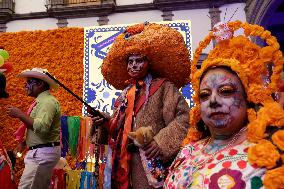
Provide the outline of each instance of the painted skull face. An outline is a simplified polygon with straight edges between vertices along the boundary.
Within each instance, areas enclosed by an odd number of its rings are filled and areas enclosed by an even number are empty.
[[[223,68],[213,68],[206,73],[203,78],[200,85],[200,92],[199,90],[201,109],[201,117],[205,124],[208,126],[212,136],[230,136],[240,130],[244,126],[247,119],[247,106],[245,98],[245,92],[240,80],[236,75],[227,70]]]
[[[233,35],[233,33],[230,29],[226,23],[225,23],[220,22],[215,25],[214,25],[213,29],[213,33],[217,42],[223,41],[224,40],[231,39]]]
[[[32,96],[34,92],[34,89],[36,85],[38,82],[35,80],[31,78],[27,78],[27,81],[25,85],[26,94],[29,96]]]
[[[145,77],[147,75],[148,71],[148,66],[149,68],[148,62],[146,58],[140,55],[131,55],[128,57],[127,66],[127,71],[131,78],[137,79],[141,79]]]

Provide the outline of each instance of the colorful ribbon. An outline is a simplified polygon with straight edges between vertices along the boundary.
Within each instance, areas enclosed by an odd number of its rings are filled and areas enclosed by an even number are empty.
[[[16,138],[16,140],[18,143],[22,143],[25,139],[26,130],[27,128],[26,124],[23,123],[17,130],[14,134]],[[37,102],[35,101],[33,101],[33,102],[28,109],[26,114],[29,115],[30,115],[30,114],[35,106],[36,106]]]
[[[77,116],[67,117],[68,129],[68,138],[71,155],[74,157],[77,155],[77,147],[79,134],[80,128],[80,117]]]
[[[68,146],[69,148],[68,141],[68,129],[67,118],[69,117],[65,116],[62,116],[61,119],[61,131],[60,129],[61,133],[60,132],[61,136],[61,155],[62,157],[66,157],[66,156],[68,152]]]
[[[96,189],[96,186],[97,182],[94,174],[91,172],[89,172],[85,171],[81,173],[80,189]]]

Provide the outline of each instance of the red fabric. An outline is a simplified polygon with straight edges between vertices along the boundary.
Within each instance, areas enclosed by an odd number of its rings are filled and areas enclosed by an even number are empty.
[[[277,86],[279,91],[277,92],[284,92],[284,82],[282,79],[278,84]]]
[[[26,131],[26,127],[27,128],[25,124],[23,123],[17,130],[14,134],[16,138],[16,141],[20,143],[24,141]],[[30,115],[31,112],[36,105],[36,101],[34,101],[30,106],[28,110],[27,111],[27,115]]]
[[[104,177],[105,164],[103,162],[101,165],[100,163],[99,172],[99,180],[98,178],[99,185],[98,183],[99,188],[97,189],[103,189]]]
[[[8,164],[8,162],[10,162],[8,158],[9,158],[5,150],[0,141],[0,159],[4,160],[1,162],[0,163],[0,189],[15,189],[17,188],[16,185],[12,179],[11,165]]]
[[[65,189],[66,187],[65,175],[65,171],[62,169],[54,169],[53,172],[51,185],[51,189]]]
[[[88,139],[86,124],[86,122],[85,118],[81,117],[80,118],[80,130],[79,137],[78,141],[79,139],[77,150],[77,156],[78,154],[77,159],[80,161],[84,161],[84,159],[85,159],[88,152],[88,148],[87,150],[89,140]]]
[[[0,170],[0,184],[1,182],[0,188],[3,189],[16,189],[16,185],[15,184],[11,178],[11,172],[10,168],[7,163],[3,162],[4,163],[5,163],[4,167]]]

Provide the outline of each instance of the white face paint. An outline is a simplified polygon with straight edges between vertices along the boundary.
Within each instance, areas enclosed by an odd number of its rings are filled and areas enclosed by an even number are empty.
[[[147,75],[148,71],[148,62],[145,58],[140,55],[130,55],[128,58],[127,67],[127,71],[130,76],[131,77],[137,79],[141,79],[145,77]]]
[[[27,78],[27,80],[25,86],[26,94],[29,96],[34,96],[35,85],[37,85],[37,81],[31,78]]]
[[[209,128],[212,136],[229,136],[239,131],[244,125],[248,116],[246,112],[247,108],[245,97],[245,92],[241,83],[240,79],[235,75],[228,71],[223,68],[215,68],[208,71],[204,76],[201,82],[199,91],[201,108],[201,117],[204,122]]]

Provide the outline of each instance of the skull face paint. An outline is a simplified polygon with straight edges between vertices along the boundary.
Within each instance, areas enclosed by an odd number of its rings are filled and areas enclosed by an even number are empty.
[[[149,66],[147,59],[144,57],[140,55],[131,55],[128,57],[127,66],[127,71],[130,76],[131,77],[135,79],[141,79],[145,77],[147,75]]]
[[[26,93],[28,96],[32,96],[33,92],[34,94],[33,90],[34,92],[34,87],[37,83],[37,81],[31,78],[27,78],[27,82],[25,84],[25,89]]]
[[[201,109],[201,117],[205,124],[208,126],[212,136],[230,136],[240,130],[244,126],[247,119],[247,106],[245,98],[245,92],[240,80],[237,75],[230,72],[230,71],[223,68],[214,68],[206,72],[200,83],[200,88],[199,92]]]

